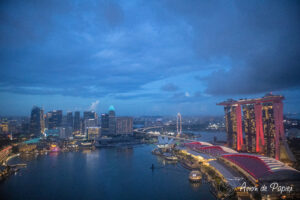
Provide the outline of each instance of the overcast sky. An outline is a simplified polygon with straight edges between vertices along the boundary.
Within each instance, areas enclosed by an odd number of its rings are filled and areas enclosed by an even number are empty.
[[[284,112],[300,112],[300,5],[299,1],[254,0],[248,1],[195,1],[179,0],[137,1],[133,0],[115,1],[96,1],[64,0],[50,1],[30,0],[22,1],[2,0],[0,6],[0,115],[28,115],[33,105],[43,106],[45,110],[58,109],[69,111],[94,109],[98,112],[106,112],[112,103],[118,115],[175,115],[178,111],[185,115],[223,115],[223,107],[215,106],[217,102],[231,98],[260,97],[269,91],[286,96]]]

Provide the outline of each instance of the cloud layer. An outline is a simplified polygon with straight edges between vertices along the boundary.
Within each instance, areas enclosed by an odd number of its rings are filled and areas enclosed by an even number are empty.
[[[213,101],[231,96],[256,95],[270,91],[280,91],[284,90],[298,92],[300,84],[300,70],[299,66],[300,48],[300,6],[298,1],[183,1],[179,0],[147,1],[86,1],[47,1],[43,2],[30,0],[25,2],[17,1],[3,1],[0,5],[0,94],[11,93],[22,95],[56,95],[89,98],[111,101],[117,100],[128,101],[140,99],[155,104],[192,102],[208,100]]]

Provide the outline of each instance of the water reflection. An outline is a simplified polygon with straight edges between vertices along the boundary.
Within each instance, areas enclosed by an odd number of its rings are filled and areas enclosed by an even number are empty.
[[[36,154],[20,154],[20,159],[23,161],[28,161],[26,162],[34,160],[39,156]]]
[[[133,148],[131,147],[119,147],[118,149],[117,147],[117,152],[119,152],[124,153],[128,155],[132,155],[133,153]]]
[[[57,157],[59,153],[60,152],[50,152],[49,155],[51,157]]]
[[[190,182],[190,185],[193,190],[196,191],[199,189],[202,184],[202,182],[196,182],[198,183],[194,182]]]
[[[57,153],[40,156],[36,159],[36,155],[32,154],[28,155],[22,155],[24,159],[33,161],[28,163],[28,167],[19,171],[23,174],[12,176],[1,184],[0,191],[1,197],[4,196],[8,199],[13,199],[17,200],[26,199],[54,199],[54,197],[59,197],[59,199],[110,199],[114,200],[121,199],[170,199],[174,200],[179,199],[206,199],[204,200],[214,199],[213,195],[209,192],[209,188],[207,184],[190,184],[188,178],[189,172],[179,164],[166,162],[163,158],[152,155],[151,151],[155,147],[148,145],[132,148],[122,148],[100,149],[93,151],[68,152],[56,154]],[[150,168],[152,164],[155,166],[154,171]],[[56,196],[59,194],[63,196]]]
[[[90,154],[92,152],[91,149],[84,149],[83,148],[82,153],[86,154]]]
[[[177,165],[177,161],[175,162],[176,161],[171,161],[167,160],[163,157],[159,156],[156,156],[157,160],[158,163],[164,166],[169,165],[173,165],[173,166]]]

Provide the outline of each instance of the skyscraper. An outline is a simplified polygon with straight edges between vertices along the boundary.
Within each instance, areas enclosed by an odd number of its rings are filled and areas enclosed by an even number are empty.
[[[43,109],[40,108],[36,106],[34,106],[31,111],[30,124],[30,133],[35,135],[37,137],[41,136],[41,135],[43,132],[45,127],[44,114]]]
[[[227,143],[228,147],[235,149],[237,148],[237,134],[236,117],[236,107],[228,105],[224,107],[225,115],[225,120],[227,136]]]
[[[114,106],[111,105],[109,108],[109,114],[108,112],[109,118],[109,134],[114,135],[116,132],[116,123],[115,110]]]
[[[98,118],[96,112],[92,111],[84,111],[83,122],[83,131],[85,134],[87,130],[85,130],[89,127],[94,127],[98,125]]]
[[[84,122],[85,128],[94,127],[98,126],[97,125],[97,120],[95,119],[85,119]]]
[[[76,111],[74,115],[74,132],[77,132],[78,135],[80,133],[81,125],[80,116],[80,112],[78,111]]]
[[[101,114],[101,134],[104,135],[108,135],[109,133],[109,115],[105,113]]]
[[[243,105],[243,119],[245,138],[245,147],[247,152],[256,152],[256,129],[255,116],[255,112],[254,105],[252,104],[247,104]]]
[[[84,111],[84,115],[83,118],[84,120],[89,119],[97,119],[97,115],[96,112],[92,111]]]
[[[131,117],[116,117],[116,134],[119,135],[125,135],[132,134],[133,132],[133,118]]]
[[[112,136],[117,135],[125,135],[132,134],[133,132],[133,118],[131,117],[116,117],[115,110],[114,106],[110,105],[108,115],[107,113],[103,113],[101,116],[101,135],[108,135]]]
[[[68,127],[72,127],[73,129],[73,123],[74,125],[73,118],[73,113],[71,112],[67,112],[67,125]]]
[[[48,129],[54,129],[62,126],[62,110],[54,110],[52,111],[47,113],[47,119],[48,125]]]
[[[283,105],[282,101],[285,97],[278,95],[267,94],[264,97],[255,99],[242,99],[237,101],[231,100],[219,103],[218,105],[223,105],[225,110],[226,128],[228,138],[228,146],[238,150],[238,151],[242,150],[243,144],[243,128],[244,128],[246,147],[247,152],[256,152],[271,157],[273,157],[279,160],[282,152],[287,159],[293,160],[293,156],[290,152],[285,137],[283,123]],[[243,106],[243,123],[244,125],[242,129],[242,123],[241,106]]]
[[[271,157],[275,157],[275,121],[274,116],[273,103],[266,103],[262,104],[262,114],[263,130],[265,145],[263,146],[262,153],[263,151],[265,155]]]

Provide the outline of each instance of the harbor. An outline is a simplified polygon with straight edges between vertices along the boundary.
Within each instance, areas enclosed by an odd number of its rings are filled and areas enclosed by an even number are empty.
[[[151,144],[137,145],[132,148],[123,147],[111,148],[97,148],[93,150],[85,152],[81,151],[67,152],[61,152],[57,154],[39,155],[31,160],[21,157],[14,158],[14,163],[27,163],[27,168],[19,170],[17,174],[11,176],[1,184],[0,193],[8,199],[13,199],[17,200],[26,199],[34,199],[38,194],[40,199],[46,199],[50,196],[58,193],[62,194],[61,198],[72,199],[86,199],[88,194],[93,194],[94,197],[104,199],[122,199],[126,192],[126,198],[131,199],[153,199],[157,198],[166,199],[199,199],[200,196],[208,200],[216,198],[209,192],[209,184],[205,183],[196,187],[188,181],[189,171],[178,164],[169,164],[151,153],[155,146]],[[19,187],[18,193],[12,192],[13,187]],[[65,182],[72,181],[72,187]],[[180,194],[173,192],[181,190]],[[155,169],[151,170],[152,163]],[[22,186],[27,185],[26,189]],[[39,190],[35,189],[39,186]]]
[[[90,155],[103,149],[116,149],[117,151],[130,153],[140,146],[147,145],[156,141],[158,142],[154,146],[150,144],[153,148],[149,151],[158,159],[159,164],[152,163],[150,168],[154,173],[159,169],[168,168],[168,166],[175,166],[181,170],[187,170],[188,174],[186,174],[186,181],[190,182],[195,190],[196,187],[204,181],[209,185],[210,190],[215,197],[220,198],[225,196],[226,191],[221,194],[217,189],[223,183],[221,178],[214,171],[203,165],[203,163],[199,163],[198,157],[194,157],[189,153],[186,152],[186,148],[183,146],[184,142],[175,144],[174,141],[181,138],[158,136],[160,137],[144,134],[144,137],[137,136],[133,137],[117,137],[113,138],[105,137],[97,141],[90,141],[79,138],[74,138],[74,140],[66,141],[57,141],[52,139],[47,141],[42,139],[38,140],[35,139],[27,142],[23,145],[18,146],[18,148],[12,148],[11,151],[18,151],[19,153],[8,156],[8,159],[18,160],[23,159],[28,160],[40,158],[44,156],[54,156],[62,154],[62,155],[74,152],[83,153],[87,155]],[[9,167],[2,172],[5,172],[5,178],[20,171],[20,166],[15,166],[13,167]],[[190,174],[195,171],[199,172],[196,177],[195,176],[193,181]],[[217,179],[217,184],[213,182]],[[190,139],[184,139],[188,141]],[[26,163],[23,167],[27,165]],[[59,154],[52,154],[57,153]]]
[[[139,158],[142,160],[136,160],[137,164],[149,159],[153,161],[143,166],[154,174],[161,170],[168,174],[174,171],[185,174],[185,179],[193,190],[200,190],[202,186],[208,187],[208,191],[217,199],[237,198],[252,199],[258,197],[270,195],[268,193],[264,194],[257,192],[250,193],[241,191],[240,188],[244,183],[253,186],[260,184],[259,180],[254,179],[254,174],[248,169],[242,169],[246,164],[241,165],[233,160],[236,156],[239,162],[256,162],[255,165],[261,165],[261,162],[265,162],[264,167],[271,161],[271,168],[275,162],[270,158],[260,157],[253,155],[245,155],[227,147],[206,142],[195,140],[196,136],[191,138],[174,136],[165,134],[144,133],[144,139],[139,136],[129,137],[121,137],[109,138],[105,137],[97,141],[91,141],[79,139],[64,141],[50,140],[46,141],[42,139],[35,143],[23,144],[17,147],[7,147],[3,149],[2,154],[3,161],[1,170],[2,176],[1,180],[8,179],[4,182],[14,179],[15,175],[21,174],[25,170],[20,170],[21,167],[26,167],[27,172],[27,165],[42,159],[46,159],[67,158],[69,155],[84,156],[88,162],[105,152],[116,152],[111,156],[121,155],[131,157],[135,153],[139,153],[138,149],[147,149],[147,154]],[[296,180],[299,175],[289,168],[286,168],[283,163],[277,162],[276,166],[280,166],[285,170],[294,175],[289,177],[290,181]],[[203,132],[201,138],[205,138],[205,132]],[[152,158],[156,158],[155,162]]]
[[[16,158],[17,157],[21,155],[19,154],[13,154],[6,158],[5,162],[0,166],[0,182],[3,181],[11,175],[16,173],[22,168],[27,167],[27,164],[22,163],[16,164],[8,164],[8,162],[12,159]]]
[[[170,161],[170,157],[174,160],[178,161],[178,164],[184,168],[190,171],[189,175],[186,177],[192,184],[197,184],[193,186],[195,187],[200,183],[205,182],[209,184],[211,193],[218,199],[227,198],[236,198],[236,194],[234,190],[236,186],[241,183],[242,178],[238,180],[233,179],[234,185],[230,185],[233,183],[229,183],[229,179],[223,175],[220,171],[220,167],[216,169],[216,164],[209,164],[209,162],[214,162],[215,158],[211,157],[211,156],[190,151],[189,150],[189,154],[184,146],[165,145],[166,146],[158,145],[158,147],[152,151],[152,154],[162,158],[167,161]],[[235,178],[233,174],[229,173],[227,168],[223,167],[223,172],[225,171],[230,174],[234,178]],[[171,163],[165,162],[169,164]]]

